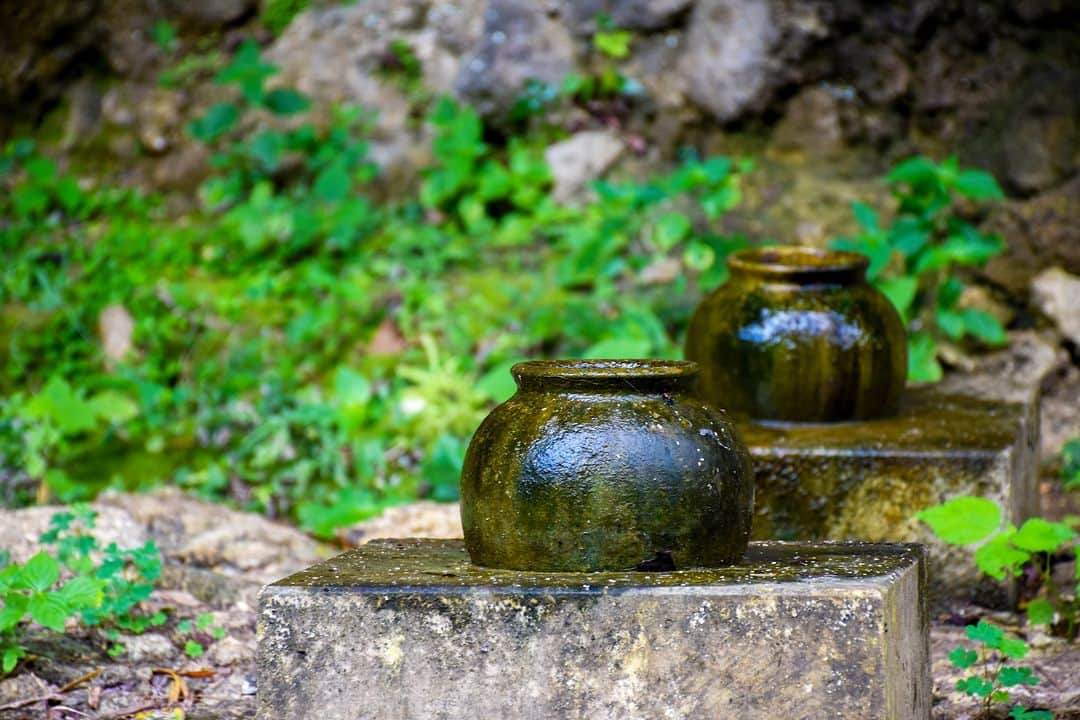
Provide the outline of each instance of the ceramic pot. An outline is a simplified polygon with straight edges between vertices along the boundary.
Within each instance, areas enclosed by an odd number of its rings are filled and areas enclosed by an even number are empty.
[[[693,362],[665,360],[562,360],[519,363],[512,368],[518,391],[483,421],[466,452],[461,485],[461,511],[466,549],[476,565],[522,570],[583,571],[675,568],[724,565],[739,562],[748,544],[753,501],[753,480],[747,452],[729,420],[693,395],[699,369]]]
[[[859,254],[798,247],[745,249],[729,257],[730,280],[702,301],[689,324],[685,357],[701,364],[701,395],[710,403],[757,419],[796,422],[823,422],[871,419],[896,413],[906,379],[907,367],[906,332],[901,318],[889,300],[866,281],[867,258]]]

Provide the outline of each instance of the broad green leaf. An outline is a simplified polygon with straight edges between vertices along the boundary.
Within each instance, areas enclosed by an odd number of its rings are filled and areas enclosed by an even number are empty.
[[[975,651],[962,647],[957,647],[948,654],[948,658],[954,667],[961,669],[966,669],[972,666],[978,659],[978,655]]]
[[[495,402],[501,403],[508,399],[516,390],[516,384],[510,370],[516,361],[506,361],[495,366],[480,377],[476,384],[476,389],[487,398]]]
[[[944,309],[954,309],[963,292],[964,288],[963,282],[954,277],[948,277],[941,285],[938,290],[937,299],[938,307]]]
[[[54,375],[42,390],[29,401],[24,408],[24,412],[30,417],[50,420],[65,434],[72,435],[91,430],[96,426],[96,415],[92,405],[77,395],[66,381]]]
[[[344,162],[336,161],[323,170],[317,177],[313,188],[316,195],[324,202],[333,203],[344,199],[351,189],[351,179]]]
[[[105,390],[93,396],[89,402],[98,417],[115,425],[119,425],[137,416],[139,411],[138,405],[127,396],[119,392],[111,390]]]
[[[232,103],[222,102],[216,104],[209,109],[205,115],[189,123],[189,132],[195,139],[208,143],[215,141],[234,126],[239,117],[239,111]]]
[[[1008,340],[1005,330],[996,318],[988,313],[977,309],[966,309],[961,312],[962,322],[967,333],[990,345],[1002,345]]]
[[[1063,545],[1076,538],[1076,533],[1063,523],[1056,523],[1047,521],[1041,518],[1030,518],[1019,528],[1011,542],[1017,547],[1032,552],[1052,552],[1057,550]]]
[[[296,90],[284,88],[279,88],[269,91],[263,98],[263,105],[271,112],[277,115],[291,115],[306,111],[311,105],[310,100]]]
[[[912,276],[889,277],[878,278],[874,285],[889,299],[900,314],[902,318],[908,318],[910,311],[918,290],[918,279]]]
[[[984,498],[964,496],[952,499],[916,513],[915,517],[927,523],[935,534],[947,543],[958,545],[965,545],[982,541],[999,528],[1001,521],[1001,510],[995,503]]]
[[[902,215],[889,229],[887,234],[889,245],[906,259],[911,259],[925,248],[930,238],[930,229],[926,223],[917,218]]]
[[[60,567],[56,559],[43,550],[31,558],[23,565],[20,574],[27,588],[40,592],[44,591],[51,587],[57,582],[60,572]]]
[[[13,627],[21,621],[27,610],[29,600],[27,596],[21,593],[15,592],[7,592],[3,599],[3,606],[0,610],[0,633],[1,633]]]
[[[1055,611],[1052,605],[1044,598],[1037,598],[1028,603],[1026,610],[1028,621],[1034,625],[1048,625],[1053,622],[1055,615]]]
[[[992,648],[997,648],[1005,636],[1003,629],[981,620],[975,625],[970,625],[966,626],[965,631],[968,638],[973,641],[982,643]]]
[[[104,582],[98,579],[84,576],[77,576],[67,581],[55,594],[70,608],[78,610],[83,608],[100,606],[103,598]]]
[[[336,371],[334,377],[334,400],[340,407],[362,409],[371,401],[372,395],[371,383],[367,378],[346,366],[342,365]]]
[[[861,202],[857,201],[852,204],[852,209],[857,222],[865,229],[871,231],[877,231],[879,227],[878,213],[869,206]]]
[[[926,333],[915,333],[908,338],[908,379],[915,383],[932,383],[940,381],[943,376],[943,371],[937,359],[937,345],[933,337]]]
[[[904,183],[915,185],[936,181],[938,176],[938,167],[930,160],[920,155],[901,162],[888,173],[886,177],[889,182],[896,183]]]
[[[701,199],[702,208],[709,220],[714,220],[724,213],[736,207],[741,201],[741,190],[737,184],[727,183],[716,191],[705,194]]]
[[[1002,654],[1011,659],[1022,659],[1029,651],[1028,645],[1023,641],[1018,639],[1007,637],[1003,637],[999,642],[998,647]]]
[[[0,669],[5,674],[10,673],[15,667],[19,659],[26,655],[26,651],[22,648],[18,646],[11,646],[4,649],[2,660],[0,663]]]
[[[205,648],[198,642],[189,640],[185,642],[184,650],[187,655],[193,659],[198,658],[204,654]]]
[[[1022,706],[1017,705],[1013,707],[1008,717],[1014,720],[1054,720],[1054,716],[1050,711],[1042,710],[1029,710]]]
[[[612,58],[621,59],[627,57],[630,51],[630,46],[633,36],[631,32],[622,30],[596,32],[593,38],[593,45],[600,52]]]
[[[55,593],[36,592],[30,597],[28,611],[33,621],[57,632],[63,632],[65,623],[71,612],[67,604]]]
[[[951,185],[964,196],[977,200],[1002,199],[1004,194],[993,176],[988,173],[977,170],[967,170],[959,172]]]
[[[691,222],[683,213],[672,213],[662,214],[657,221],[653,237],[657,246],[663,250],[669,250],[684,239],[691,230]]]
[[[1009,575],[1015,575],[1024,564],[1030,560],[1031,556],[1027,551],[1017,549],[1011,544],[1011,540],[1015,533],[1015,528],[1010,529],[997,535],[976,550],[974,557],[977,566],[981,571],[998,580],[1003,580]]]
[[[964,317],[961,313],[946,309],[938,308],[935,313],[935,319],[938,326],[950,339],[957,340],[964,335],[966,328]]]

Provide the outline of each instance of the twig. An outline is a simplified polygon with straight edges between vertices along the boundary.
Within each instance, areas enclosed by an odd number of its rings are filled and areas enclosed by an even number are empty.
[[[94,678],[103,671],[99,668],[87,674],[68,683],[55,692],[48,695],[44,695],[11,702],[4,705],[0,705],[0,711],[5,710],[17,709],[24,706],[36,703],[62,699],[63,694],[74,689],[83,683]]]

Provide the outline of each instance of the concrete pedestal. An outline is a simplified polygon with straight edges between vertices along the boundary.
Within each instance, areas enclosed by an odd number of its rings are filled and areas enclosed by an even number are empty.
[[[739,428],[753,455],[757,487],[753,533],[759,539],[899,541],[926,543],[930,549],[930,591],[933,601],[976,599],[989,605],[1008,602],[1009,587],[980,576],[972,557],[974,548],[951,548],[939,542],[913,515],[921,509],[964,494],[985,497],[999,503],[1007,520],[1017,525],[1037,513],[1038,426],[1032,403],[977,399],[968,395],[944,393],[934,389],[913,389],[908,392],[902,412],[896,417],[871,422],[780,426],[742,423]]]
[[[661,573],[532,573],[483,569],[470,565],[460,540],[376,541],[264,588],[259,605],[259,719],[321,720],[486,718],[624,720],[726,718],[785,720],[832,718],[890,720],[929,719],[931,695],[923,549],[909,545],[753,543],[744,564],[732,568]]]

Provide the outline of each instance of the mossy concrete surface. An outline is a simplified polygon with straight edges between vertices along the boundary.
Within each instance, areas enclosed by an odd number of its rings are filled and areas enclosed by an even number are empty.
[[[999,605],[1009,602],[1010,588],[981,576],[973,561],[974,548],[950,547],[940,542],[913,515],[920,510],[957,496],[970,495],[989,498],[1001,505],[1006,521],[1019,525],[1037,512],[1038,429],[1030,403],[1000,401],[926,388],[908,390],[900,413],[892,418],[852,423],[768,425],[744,422],[738,426],[753,458],[756,480],[756,497],[753,535],[758,539],[843,540],[926,543],[930,549],[930,591],[934,602],[979,600],[982,604]]]
[[[743,563],[731,567],[668,572],[542,573],[473,567],[460,541],[450,540],[374,541],[265,588],[260,598],[258,717],[326,720],[492,718],[621,720],[663,718],[845,718],[902,719],[931,717],[924,551],[916,545],[753,543]]]

